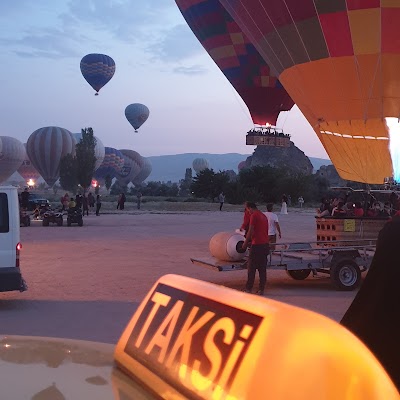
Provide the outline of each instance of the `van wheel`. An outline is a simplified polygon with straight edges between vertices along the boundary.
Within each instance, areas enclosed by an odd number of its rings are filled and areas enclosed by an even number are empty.
[[[331,281],[334,286],[337,290],[348,291],[353,290],[358,287],[361,281],[361,272],[359,267],[355,261],[351,260],[344,260],[331,267],[330,271],[330,275]]]
[[[295,280],[303,280],[307,278],[310,275],[311,271],[310,269],[302,269],[300,270],[287,270],[287,273]]]

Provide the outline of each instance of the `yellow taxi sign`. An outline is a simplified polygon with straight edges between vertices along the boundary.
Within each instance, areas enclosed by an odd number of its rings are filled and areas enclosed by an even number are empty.
[[[223,399],[322,399],[384,400],[398,399],[397,390],[383,368],[371,353],[355,336],[335,322],[318,314],[282,303],[181,276],[167,275],[158,280],[139,307],[118,342],[114,356],[118,366],[130,375],[163,398]]]

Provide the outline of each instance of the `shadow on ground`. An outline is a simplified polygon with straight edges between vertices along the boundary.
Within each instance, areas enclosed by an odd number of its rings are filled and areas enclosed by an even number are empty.
[[[34,300],[0,300],[0,334],[41,336],[87,340],[115,344],[118,340],[137,307],[139,303],[131,302],[89,301],[56,301]]]

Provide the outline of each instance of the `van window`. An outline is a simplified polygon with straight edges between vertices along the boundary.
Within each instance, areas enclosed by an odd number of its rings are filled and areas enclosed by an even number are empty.
[[[0,233],[4,233],[9,232],[9,218],[8,201],[7,194],[5,193],[0,193]]]

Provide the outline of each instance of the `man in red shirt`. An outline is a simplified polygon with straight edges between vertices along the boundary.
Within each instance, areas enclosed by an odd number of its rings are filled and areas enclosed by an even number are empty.
[[[250,242],[251,244],[247,266],[248,272],[248,277],[246,285],[245,292],[251,293],[254,283],[256,271],[258,268],[259,276],[259,291],[256,293],[263,296],[266,283],[266,275],[267,257],[269,253],[268,219],[262,212],[258,210],[256,204],[252,202],[246,202],[246,211],[250,214],[249,229],[242,247],[243,249],[247,249]]]

